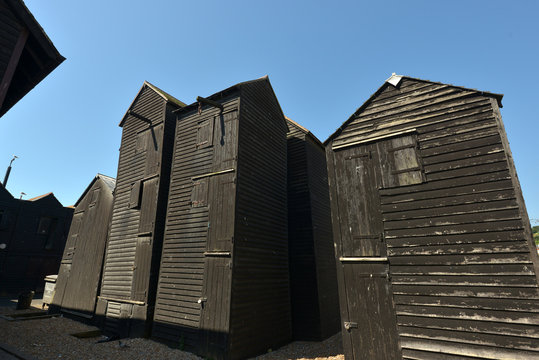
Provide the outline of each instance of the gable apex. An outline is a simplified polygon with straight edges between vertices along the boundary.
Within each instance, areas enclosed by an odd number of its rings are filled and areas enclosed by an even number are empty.
[[[128,116],[131,110],[144,91],[144,90],[149,89],[155,93],[159,96],[165,101],[174,105],[179,108],[185,107],[186,104],[164,91],[152,84],[147,81],[144,81],[143,84],[134,99],[129,106],[121,120],[118,126],[122,127]]]
[[[333,134],[332,134],[323,142],[324,146],[327,146],[327,144],[340,134],[348,124],[356,118],[385,90],[390,86],[397,88],[399,88],[405,80],[422,83],[439,85],[469,92],[474,92],[482,96],[490,97],[496,99],[500,108],[502,107],[501,101],[504,95],[460,86],[416,78],[403,75],[396,75],[394,72],[353,114],[352,114]]]

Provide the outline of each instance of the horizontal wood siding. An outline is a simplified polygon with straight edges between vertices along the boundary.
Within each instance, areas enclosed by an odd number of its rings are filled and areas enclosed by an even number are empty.
[[[75,210],[74,220],[70,229],[67,246],[63,257],[60,271],[56,284],[56,289],[53,304],[64,310],[81,312],[90,315],[94,313],[102,272],[104,252],[110,222],[113,200],[112,189],[99,177],[93,183],[92,187],[88,190],[85,196],[78,204]]]
[[[529,224],[523,216],[523,205],[519,188],[514,185],[516,176],[513,163],[508,162],[508,146],[501,141],[505,135],[496,118],[496,101],[475,91],[404,78],[398,88],[388,85],[329,145],[335,149],[381,136],[409,130],[415,130],[425,183],[379,190],[381,206],[401,345],[405,359],[499,358],[526,359],[539,357],[539,298],[533,261],[536,257],[529,245]]]
[[[292,318],[293,334],[295,340],[321,340],[340,330],[335,260],[331,227],[331,222],[325,153],[323,148],[307,130],[288,120],[289,131],[287,136],[288,184],[288,223]]]
[[[319,308],[320,312],[320,338],[324,339],[340,331],[340,319],[335,254],[331,221],[331,213],[329,195],[327,166],[324,148],[311,138],[307,136],[306,143],[311,214],[313,231],[314,254],[315,258]]]
[[[255,355],[280,346],[291,340],[291,323],[288,255],[286,165],[286,124],[268,81],[263,80],[242,85],[240,115],[236,215],[236,235],[234,239],[230,348],[230,357],[234,359]]]
[[[208,177],[196,181],[192,178],[215,172],[215,166],[223,166],[221,162],[217,165],[214,158],[214,147],[208,144],[200,145],[202,136],[199,132],[200,124],[210,123],[213,130],[215,116],[219,114],[216,110],[205,109],[201,115],[194,111],[179,116],[177,123],[166,223],[161,262],[154,319],[153,336],[175,344],[183,343],[185,348],[199,353],[204,352],[203,338],[200,327],[203,303],[198,302],[203,296],[204,277],[209,275],[205,273],[205,253],[207,249],[208,231],[210,216],[208,204],[216,206],[208,195]],[[224,103],[224,112],[228,113],[239,105],[237,98]],[[228,319],[229,313],[226,308],[214,316]],[[207,135],[217,138],[222,134],[205,129]],[[231,198],[236,194],[226,194]],[[218,180],[215,175],[211,180]],[[227,164],[233,168],[235,164]]]
[[[301,340],[312,340],[321,338],[320,318],[320,311],[318,299],[317,277],[313,233],[313,228],[309,185],[306,140],[306,132],[291,122],[288,122],[289,132],[287,137],[288,185],[288,226],[290,273],[290,289],[292,317],[292,324],[294,339]]]
[[[148,129],[148,123],[132,115],[129,115],[123,124],[122,139],[119,160],[117,180],[111,225],[104,263],[103,277],[100,295],[105,297],[130,300],[132,296],[133,272],[135,264],[135,257],[138,238],[140,215],[140,209],[129,209],[129,203],[132,184],[143,179],[146,166],[146,154],[137,150],[137,133]],[[146,118],[155,123],[165,120],[165,100],[146,85],[139,94],[131,108],[133,112]]]

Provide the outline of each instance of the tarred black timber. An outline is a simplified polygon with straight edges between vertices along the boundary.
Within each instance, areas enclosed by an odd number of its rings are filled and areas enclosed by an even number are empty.
[[[205,98],[177,112],[177,124],[167,216],[152,335],[167,342],[206,357],[216,359],[242,359],[274,349],[292,340],[288,266],[286,133],[287,125],[268,78],[264,78],[238,84]]]
[[[90,319],[94,316],[97,297],[101,279],[105,246],[111,218],[113,201],[113,194],[116,182],[113,178],[98,173],[87,187],[76,203],[74,213],[55,288],[55,293],[50,308],[50,312],[56,312],[60,311],[67,314]]]
[[[57,50],[42,28],[27,8],[22,0],[0,0],[0,45],[3,51],[0,57],[0,118],[4,114],[51,72],[65,59]]]
[[[336,271],[333,243],[325,153],[322,143],[309,131],[287,117],[289,131],[287,136],[288,196],[288,226],[292,319],[293,335],[295,340],[303,340],[320,341],[340,331],[340,320]]]
[[[100,292],[96,309],[96,318],[100,320],[100,325],[107,334],[122,336],[149,336],[154,304],[163,235],[170,176],[170,168],[176,122],[173,111],[185,105],[181,102],[148,82],[144,82],[138,94],[124,116],[120,124],[123,129],[111,222],[107,241]]]
[[[73,214],[73,208],[63,206],[56,198],[53,193],[50,193],[27,200],[15,199],[0,183],[0,295],[16,295],[20,292],[30,290],[41,292],[44,288],[44,279],[46,275],[57,274]]]
[[[336,251],[344,349],[346,358],[399,359],[499,358],[526,359],[539,358],[539,323],[537,319],[539,300],[537,276],[538,260],[523,199],[500,113],[502,95],[402,76],[393,75],[325,142],[328,168],[334,237]]]

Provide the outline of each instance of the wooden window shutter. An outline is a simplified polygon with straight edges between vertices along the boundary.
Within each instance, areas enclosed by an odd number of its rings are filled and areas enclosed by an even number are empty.
[[[199,123],[197,131],[197,140],[196,145],[197,149],[209,147],[213,145],[213,138],[214,122],[213,117]]]
[[[129,209],[139,209],[141,205],[142,185],[141,187],[142,183],[140,179],[131,185],[130,199],[129,202]]]
[[[137,242],[135,256],[135,260],[133,272],[132,289],[132,300],[145,302],[146,300],[149,283],[152,247],[151,237],[138,237]]]
[[[196,180],[193,184],[193,188],[191,194],[191,203],[192,207],[200,207],[207,206],[208,192],[208,184],[209,178],[205,179]]]
[[[144,181],[143,186],[141,207],[139,223],[139,234],[143,234],[152,233],[154,230],[154,224],[155,224],[158,196],[159,178],[156,177],[151,179]]]
[[[95,206],[99,197],[100,189],[101,188],[97,188],[92,191],[89,207],[94,206]]]
[[[52,218],[48,217],[41,217],[38,227],[37,232],[37,234],[44,235],[50,234],[49,233],[52,221]]]
[[[391,140],[391,147],[387,150],[394,156],[390,156],[392,163],[391,175],[395,177],[395,182],[400,186],[423,183],[424,179],[422,166],[417,149],[417,139],[415,135],[408,135],[395,138]]]
[[[0,230],[4,230],[4,229],[8,228],[9,215],[7,210],[0,210]]]
[[[147,177],[159,173],[160,168],[161,156],[161,149],[163,138],[163,123],[149,129],[146,133],[146,150],[145,169],[144,176]]]
[[[380,187],[385,188],[423,183],[425,179],[421,160],[418,148],[417,138],[415,134],[411,134],[392,138],[378,143],[378,154],[380,165],[382,170]]]
[[[147,132],[145,131],[137,134],[136,139],[135,154],[138,154],[143,152],[146,151],[147,143],[147,139],[146,141],[147,136]]]

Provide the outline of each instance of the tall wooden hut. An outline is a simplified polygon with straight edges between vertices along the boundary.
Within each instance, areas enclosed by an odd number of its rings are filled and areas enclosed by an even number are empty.
[[[238,359],[268,351],[288,342],[291,338],[287,232],[286,143],[287,125],[268,78],[240,83],[206,98],[198,97],[198,102],[182,109],[178,113],[170,192],[152,335],[207,357]]]
[[[152,318],[153,306],[161,249],[168,194],[175,125],[174,111],[182,107],[183,103],[149,83],[145,82],[119,125],[123,128],[113,209],[109,234],[107,242],[101,286],[96,313],[104,318],[102,325],[106,333],[122,336],[149,335],[149,324],[146,320]]]
[[[335,261],[333,243],[325,151],[322,143],[308,130],[290,119],[286,117],[289,130],[287,137],[288,195],[288,225],[292,326],[294,340],[322,340],[340,331],[340,319]]]
[[[2,52],[0,56],[0,118],[23,97],[61,63],[66,59],[59,53],[44,31],[28,9],[22,0],[0,0],[0,35]]]
[[[94,314],[101,277],[105,247],[112,212],[113,196],[116,180],[112,178],[98,173],[85,190],[76,203],[73,218],[57,278],[54,296],[50,307],[50,311],[59,311],[85,318],[92,318]]]
[[[19,292],[29,290],[39,292],[44,290],[44,277],[58,272],[73,213],[73,209],[62,205],[51,192],[28,200],[16,199],[0,183],[0,295],[10,294],[15,295]]]
[[[349,358],[394,359],[454,359],[458,358],[519,359],[539,358],[538,286],[537,278],[538,260],[523,199],[500,113],[502,95],[402,76],[392,75],[326,142],[334,234],[338,261],[338,273],[345,356]]]

